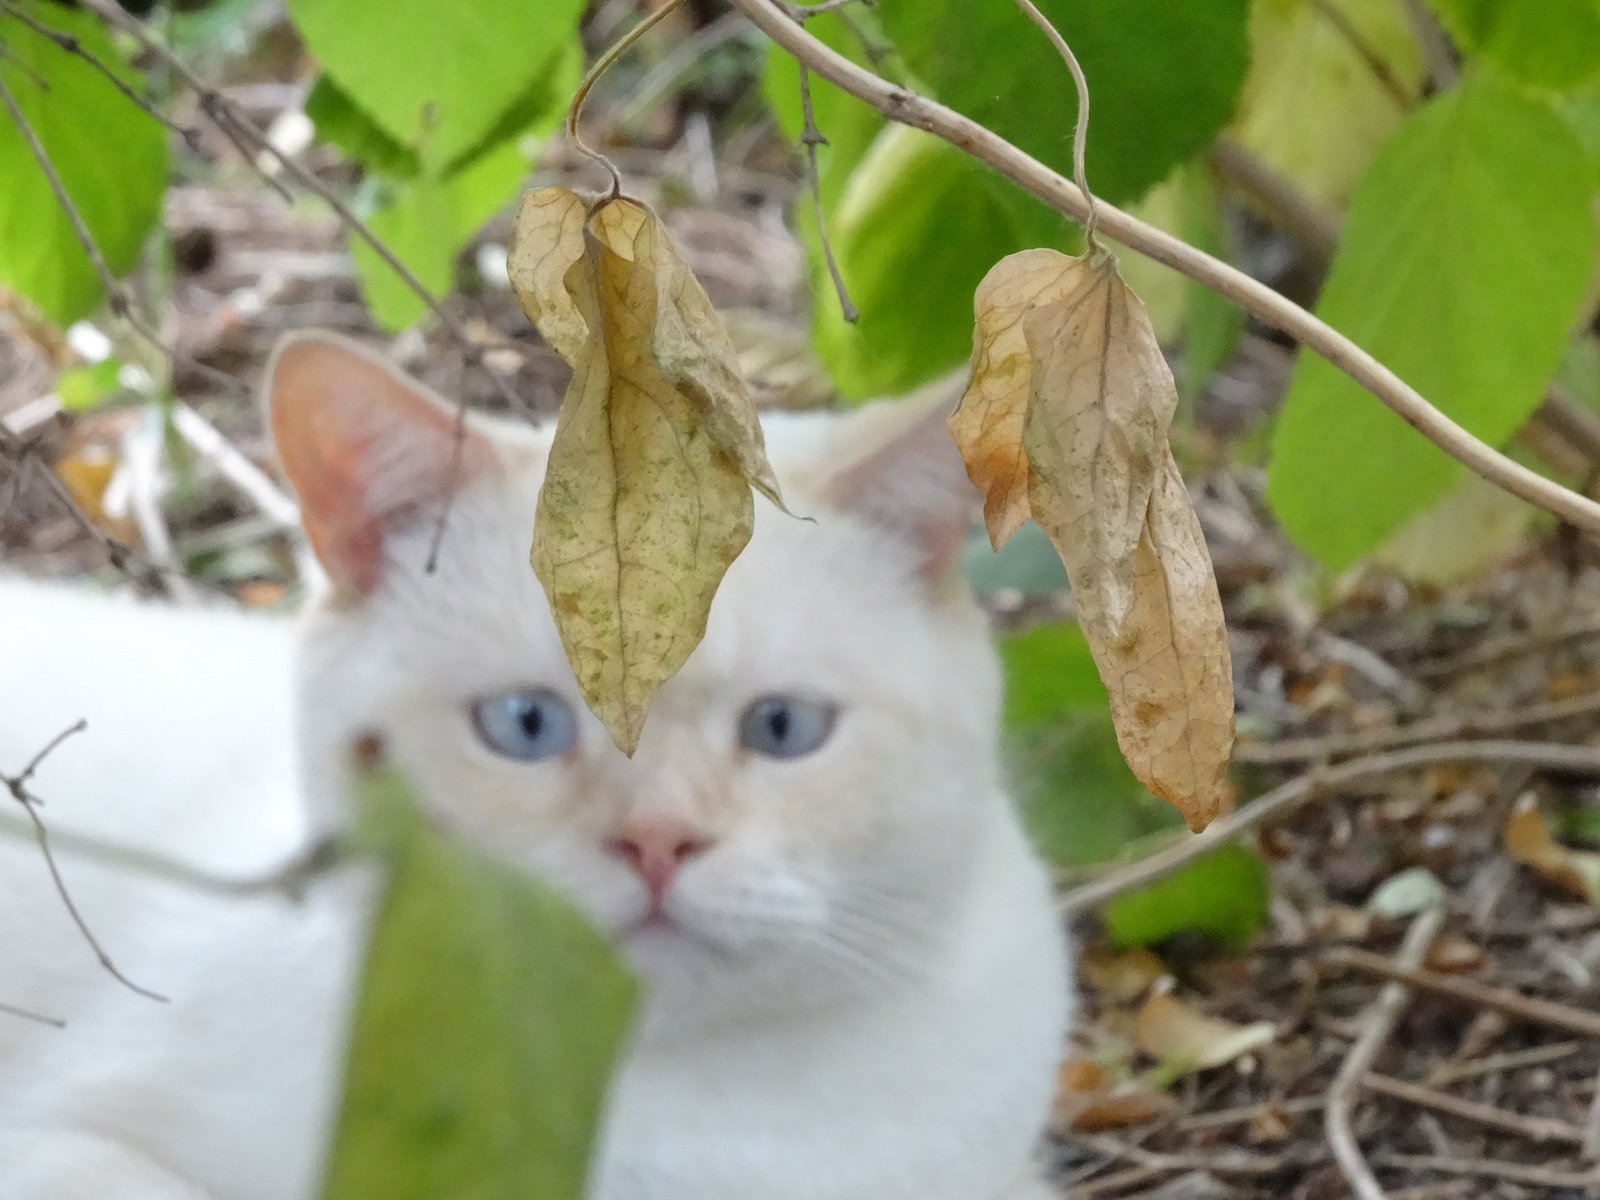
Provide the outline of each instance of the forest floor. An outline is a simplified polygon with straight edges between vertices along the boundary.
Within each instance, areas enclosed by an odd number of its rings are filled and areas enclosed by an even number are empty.
[[[1053,1153],[1069,1196],[1329,1200],[1351,1194],[1334,1148],[1344,1127],[1391,1197],[1600,1197],[1600,859],[1555,843],[1600,842],[1596,772],[1500,759],[1464,763],[1439,759],[1315,785],[1303,802],[1246,834],[1269,864],[1273,892],[1268,929],[1236,950],[1181,936],[1147,950],[1113,950],[1093,916],[1080,916],[1082,1016],[1065,1069]],[[1539,534],[1466,583],[1423,589],[1375,567],[1339,581],[1315,604],[1306,598],[1308,570],[1265,517],[1258,473],[1216,454],[1191,480],[1219,571],[1229,617],[1242,733],[1234,776],[1243,802],[1283,782],[1365,755],[1468,739],[1585,745],[1600,736],[1600,584],[1592,548],[1558,527]],[[290,205],[214,146],[215,161],[169,195],[166,218],[176,266],[161,331],[178,356],[172,390],[248,461],[270,474],[270,452],[251,395],[275,340],[288,328],[332,328],[379,347],[449,397],[502,408],[495,372],[539,415],[555,411],[568,370],[532,331],[494,267],[510,233],[504,213],[462,254],[465,287],[448,302],[482,352],[479,367],[434,326],[389,338],[370,320],[337,222],[309,200]],[[293,606],[298,587],[294,536],[231,481],[227,452],[178,442],[136,404],[62,413],[50,402],[57,372],[82,356],[16,305],[0,305],[0,414],[26,451],[0,479],[0,563],[46,577],[129,577],[138,589],[271,608]],[[686,139],[668,148],[617,151],[631,189],[661,203],[694,268],[731,321],[762,403],[807,408],[830,398],[806,341],[805,256],[787,227],[797,187],[790,160],[772,138],[753,138],[737,159],[710,161]],[[1253,332],[1197,408],[1194,459],[1273,407],[1284,385],[1288,350]],[[265,124],[302,99],[299,85],[247,82],[227,94]],[[1201,1017],[1205,1067],[1159,1052],[1163,1030]],[[540,168],[539,182],[595,182],[559,150]],[[78,506],[70,509],[29,458],[54,468]],[[134,548],[121,569],[108,564],[107,537]],[[312,166],[337,181],[341,164],[314,148]],[[227,393],[196,362],[241,384]]]

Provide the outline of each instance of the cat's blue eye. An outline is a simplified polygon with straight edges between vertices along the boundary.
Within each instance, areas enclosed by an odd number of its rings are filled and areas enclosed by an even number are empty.
[[[498,754],[522,761],[535,761],[562,754],[574,746],[577,736],[577,720],[572,708],[564,699],[548,689],[529,689],[479,700],[472,705],[471,712],[476,730],[486,745]]]
[[[825,742],[835,724],[836,708],[827,703],[794,696],[776,695],[755,700],[743,713],[739,727],[740,743],[745,749],[770,757],[782,759],[797,758],[814,752]]]

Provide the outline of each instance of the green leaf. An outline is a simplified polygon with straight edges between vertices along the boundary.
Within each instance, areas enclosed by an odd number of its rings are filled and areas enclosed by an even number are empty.
[[[452,287],[455,258],[463,244],[513,197],[529,166],[516,144],[508,144],[444,181],[424,176],[401,188],[393,202],[373,214],[367,224],[435,295],[443,295]],[[352,238],[351,249],[368,303],[377,321],[392,332],[410,325],[426,314],[426,305],[364,241]]]
[[[1087,77],[1092,103],[1087,155],[1088,181],[1096,194],[1115,204],[1134,199],[1203,147],[1228,120],[1248,65],[1246,30],[1249,0],[1208,0],[1204,3],[1165,0],[1039,0],[1038,6],[1071,45]],[[1012,3],[963,0],[881,0],[877,14],[913,76],[945,102],[1069,177],[1076,94],[1068,69],[1043,33]]]
[[[818,147],[819,180],[825,210],[831,213],[852,171],[862,161],[887,120],[875,109],[813,73],[809,81],[815,124],[828,143]],[[799,89],[799,68],[795,59],[773,42],[768,50],[762,90],[786,137],[797,142],[804,129],[803,109]],[[856,63],[869,66],[860,39],[842,14],[829,13],[807,20],[806,31]],[[859,23],[869,22],[869,15],[857,11],[849,20]],[[801,219],[815,222],[814,212]]]
[[[121,275],[133,266],[146,235],[159,217],[168,177],[167,131],[122,96],[95,68],[0,12],[0,75],[40,141],[113,272]],[[91,312],[101,298],[101,282],[19,129],[0,111],[0,281],[30,298],[52,320],[63,327]],[[95,17],[80,9],[22,0],[19,7],[43,25],[78,38],[84,48],[137,90],[143,86]]]
[[[1444,24],[1460,47],[1482,57],[1518,81],[1558,90],[1580,84],[1600,73],[1600,0],[1429,0]]]
[[[989,169],[943,141],[904,125],[886,127],[854,172],[832,216],[829,231],[850,295],[862,314],[855,326],[845,323],[825,272],[813,254],[814,345],[843,395],[856,400],[908,390],[952,369],[970,356],[973,332],[972,296],[983,275],[1001,257],[1027,246],[1056,243],[1068,234],[1065,218],[995,177]]]
[[[95,364],[75,367],[62,371],[56,380],[54,390],[64,407],[71,411],[82,411],[93,408],[120,391],[120,373],[123,363],[115,358],[107,358]]]
[[[306,43],[348,98],[399,144],[416,152],[425,171],[440,173],[476,148],[501,117],[553,70],[571,42],[584,6],[582,0],[475,0],[470,4],[446,4],[431,0],[289,0],[290,15]]]
[[[1108,904],[1103,915],[1112,942],[1121,947],[1151,944],[1177,933],[1191,930],[1205,933],[1226,946],[1244,945],[1267,921],[1269,898],[1267,869],[1260,859],[1242,846],[1231,842],[1194,861],[1191,865],[1143,889],[1117,897]]]
[[[421,173],[421,162],[415,151],[394,138],[358,106],[326,72],[318,76],[304,103],[304,112],[314,123],[318,136],[338,147],[345,155],[358,161],[368,168],[395,179],[412,179]]]
[[[1250,17],[1251,66],[1231,133],[1261,160],[1294,183],[1308,200],[1335,212],[1345,207],[1378,147],[1405,121],[1409,105],[1393,94],[1347,34],[1328,16],[1331,7],[1359,34],[1363,46],[1379,58],[1406,98],[1420,98],[1426,69],[1403,4],[1390,0],[1255,0]]]
[[[321,1200],[503,1200],[508,1197],[581,1200],[611,1070],[627,1035],[637,988],[608,941],[573,907],[530,876],[432,828],[418,815],[399,777],[389,773],[363,783],[363,803],[376,811],[377,841],[387,847],[391,871],[375,920],[357,999],[341,1109]]]
[[[1316,309],[1319,315],[1367,349],[1470,431],[1494,445],[1506,441],[1535,407],[1561,359],[1568,329],[1578,313],[1594,256],[1590,166],[1575,137],[1554,113],[1479,74],[1421,109],[1379,154],[1353,200],[1338,254]],[[1275,434],[1266,498],[1299,546],[1336,569],[1369,552],[1410,515],[1443,496],[1465,471],[1324,359],[1302,353]]]
[[[1000,647],[1006,683],[1004,725],[1020,777],[1021,813],[1031,839],[1048,860],[1075,867],[1115,859],[1130,842],[1153,832],[1182,824],[1177,811],[1148,794],[1133,775],[1119,750],[1105,689],[1082,634],[1075,622],[1054,622],[1002,639]]]

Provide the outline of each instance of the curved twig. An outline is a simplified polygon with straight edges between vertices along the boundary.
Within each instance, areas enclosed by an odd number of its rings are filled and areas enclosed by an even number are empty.
[[[1236,303],[1262,321],[1294,337],[1365,388],[1446,453],[1492,483],[1590,533],[1600,535],[1600,504],[1557,484],[1506,457],[1459,425],[1357,344],[1271,288],[1185,242],[1102,202],[1098,227],[1105,235],[1166,265]],[[775,42],[810,69],[896,121],[928,131],[973,155],[1057,210],[1082,222],[1089,214],[1087,197],[1071,182],[983,126],[942,105],[860,67],[805,31],[776,0],[729,0]]]
[[[1169,875],[1202,855],[1269,818],[1285,813],[1312,798],[1321,790],[1360,778],[1414,767],[1454,761],[1513,762],[1537,767],[1600,775],[1600,748],[1524,741],[1488,740],[1444,742],[1365,756],[1331,767],[1317,768],[1267,792],[1245,806],[1217,820],[1201,832],[1176,843],[1148,857],[1067,893],[1060,903],[1065,912],[1077,912]]]

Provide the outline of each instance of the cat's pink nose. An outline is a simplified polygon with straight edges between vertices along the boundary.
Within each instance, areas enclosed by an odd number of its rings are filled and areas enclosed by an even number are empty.
[[[623,859],[644,882],[654,902],[659,904],[684,862],[710,848],[713,841],[687,822],[670,818],[629,820],[606,844],[607,849]]]

